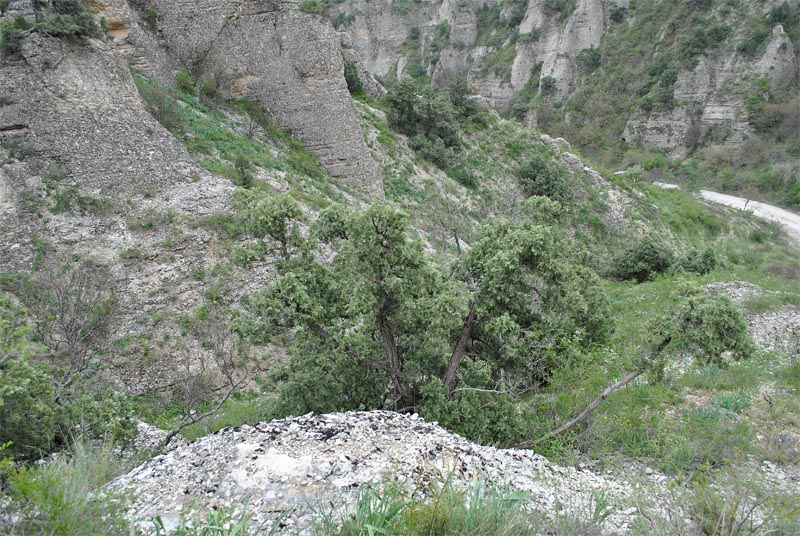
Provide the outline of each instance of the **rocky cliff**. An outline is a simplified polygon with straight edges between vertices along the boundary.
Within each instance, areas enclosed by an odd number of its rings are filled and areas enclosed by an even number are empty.
[[[13,125],[23,124],[31,136],[45,135],[47,147],[59,147],[62,154],[85,155],[87,147],[93,147],[98,158],[112,158],[119,169],[131,165],[120,163],[114,140],[125,138],[132,149],[131,160],[137,160],[135,151],[147,151],[147,143],[141,139],[153,119],[124,116],[137,108],[144,113],[130,80],[127,65],[171,85],[178,69],[186,69],[199,79],[212,79],[228,97],[258,100],[273,119],[291,132],[316,156],[331,175],[345,180],[368,194],[374,194],[381,174],[369,154],[343,77],[344,65],[339,36],[324,18],[300,12],[295,2],[142,2],[111,0],[89,3],[97,18],[103,20],[107,39],[67,40],[41,37],[38,32],[24,39],[22,55],[9,57],[3,64],[4,106],[0,128],[10,136]],[[84,117],[102,111],[115,114],[114,123],[124,124],[129,135],[117,136],[95,129],[96,138],[76,135],[68,115]],[[51,110],[43,108],[36,112],[46,123],[17,120],[19,116],[28,116],[37,99],[18,106],[21,94],[45,94],[47,99],[61,99],[61,105]],[[11,2],[5,13],[7,21],[16,16],[34,17],[32,2],[19,0]],[[74,94],[65,96],[47,85],[71,68]],[[141,167],[136,171],[152,181],[165,174]],[[163,159],[168,169],[182,159],[169,153],[170,141]],[[129,85],[119,91],[109,85],[126,81]],[[107,169],[95,160],[95,171]],[[107,181],[116,182],[112,173],[105,176]],[[64,54],[73,58],[62,65]],[[84,170],[75,170],[76,175],[85,175]]]
[[[769,96],[797,84],[797,2],[740,2],[734,8],[724,2],[664,2],[657,0],[633,3],[626,0],[545,0],[476,2],[393,0],[369,1],[351,0],[336,4],[334,22],[352,36],[354,47],[371,71],[382,78],[412,77],[429,78],[434,85],[443,85],[456,74],[465,74],[476,90],[501,110],[515,106],[514,114],[531,124],[554,129],[557,121],[580,128],[581,124],[611,113],[624,116],[619,121],[605,121],[614,138],[683,156],[708,136],[717,142],[738,143],[757,136],[745,103],[754,83],[764,79]],[[660,63],[669,63],[670,72],[656,95],[647,73],[659,68]],[[607,97],[599,105],[584,107],[599,79],[619,81],[601,88]],[[660,97],[663,105],[652,106],[652,97]],[[702,33],[712,27],[716,29],[712,36]],[[686,61],[672,61],[673,55]]]

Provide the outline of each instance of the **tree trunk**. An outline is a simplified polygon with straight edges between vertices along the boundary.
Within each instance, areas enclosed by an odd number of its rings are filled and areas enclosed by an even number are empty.
[[[465,353],[466,347],[471,337],[472,331],[476,320],[475,307],[474,303],[470,300],[468,314],[464,319],[459,339],[454,349],[448,364],[444,377],[444,384],[449,398],[455,383],[458,368]]]
[[[555,430],[538,439],[526,441],[516,445],[515,448],[529,448],[535,446],[572,428],[584,420],[609,396],[623,387],[642,374],[647,368],[663,351],[671,341],[671,337],[667,336],[651,354],[642,366],[636,370],[629,373],[619,381],[609,386],[596,398],[577,416]]]
[[[416,407],[415,400],[407,383],[402,377],[402,361],[400,355],[392,329],[389,323],[383,308],[377,315],[377,323],[387,351],[387,368],[393,384],[395,393],[395,399],[400,402],[400,407],[407,409],[412,409]]]

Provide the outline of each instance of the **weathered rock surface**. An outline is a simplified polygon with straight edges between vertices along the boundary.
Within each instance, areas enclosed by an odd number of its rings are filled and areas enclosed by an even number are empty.
[[[777,310],[748,314],[747,319],[749,331],[757,347],[762,350],[773,352],[780,358],[797,356],[800,352],[800,309],[794,306],[787,305]],[[736,303],[741,304],[750,300],[776,293],[765,290],[754,284],[741,281],[724,282],[712,283],[706,286],[711,292],[723,293]]]
[[[334,13],[355,17],[345,30],[351,35],[353,46],[369,70],[380,77],[403,77],[419,64],[431,78],[434,85],[444,85],[455,75],[465,73],[475,90],[499,109],[507,108],[518,94],[533,82],[540,89],[542,77],[552,77],[556,84],[556,98],[565,100],[581,90],[577,58],[583,50],[600,47],[612,28],[609,17],[615,8],[630,8],[628,0],[578,0],[569,14],[554,11],[542,0],[529,0],[522,5],[506,6],[500,13],[500,26],[518,23],[510,28],[512,37],[492,40],[491,30],[481,26],[479,11],[496,8],[495,3],[439,1],[408,4],[383,0],[346,0],[333,7]],[[746,58],[736,51],[736,40],[744,38],[741,32],[719,49],[702,56],[694,69],[680,72],[674,89],[675,108],[665,112],[633,111],[621,136],[630,143],[655,147],[676,156],[684,156],[702,140],[711,139],[715,142],[740,143],[753,139],[755,134],[748,120],[744,99],[757,77],[765,77],[772,93],[797,82],[798,66],[797,53],[791,38],[780,24],[776,24],[763,52],[757,58]],[[754,5],[753,11],[766,13],[779,3],[772,2],[767,5]],[[445,22],[449,28],[449,36],[443,40],[435,35]],[[660,38],[651,43],[643,43],[642,48],[659,47]],[[536,126],[536,115],[532,111],[527,119],[531,126]],[[713,13],[715,19],[728,22],[729,16]],[[637,25],[634,14],[624,24]],[[670,33],[669,22],[665,21],[664,34]],[[418,38],[411,38],[412,31],[420,33]]]
[[[198,79],[213,78],[224,93],[233,98],[247,98],[259,101],[276,122],[288,129],[313,153],[332,176],[349,181],[369,195],[377,195],[380,171],[368,152],[357,116],[344,79],[344,63],[341,39],[327,20],[320,16],[301,12],[294,1],[224,1],[176,2],[164,0],[150,0],[140,3],[139,11],[152,10],[158,14],[152,28],[146,27],[139,16],[122,3],[117,10],[130,26],[137,26],[139,31],[126,33],[127,53],[143,70],[167,83],[173,83],[175,70],[187,67]],[[367,89],[380,92],[378,83],[372,86],[368,82]],[[115,0],[112,7],[116,9],[120,1]]]
[[[32,257],[30,237],[43,223],[32,216],[44,182],[57,189],[78,185],[83,195],[118,200],[140,196],[143,192],[168,194],[172,190],[182,190],[201,177],[214,182],[208,173],[194,163],[191,157],[175,138],[155,120],[142,104],[124,58],[114,53],[111,44],[102,40],[86,39],[78,43],[34,33],[22,42],[21,53],[4,61],[0,67],[0,139],[6,155],[0,176],[3,202],[0,217],[0,246],[13,254],[0,258],[0,271],[14,272],[26,269]],[[202,202],[214,207],[227,207],[231,187],[208,188],[209,199]],[[197,207],[191,201],[180,209],[192,212]],[[26,148],[22,156],[14,147]]]
[[[221,431],[170,451],[149,461],[111,483],[109,488],[116,491],[132,490],[136,497],[127,514],[141,521],[158,515],[169,525],[211,509],[233,507],[239,510],[246,504],[254,527],[274,519],[278,513],[284,513],[284,532],[293,533],[306,529],[316,521],[321,508],[353,504],[359,486],[391,481],[424,495],[433,483],[449,477],[456,486],[463,487],[480,477],[489,484],[530,492],[530,506],[551,516],[562,510],[573,511],[590,504],[592,492],[606,491],[614,511],[604,526],[612,533],[625,532],[637,511],[632,506],[633,486],[628,482],[616,482],[587,470],[560,467],[529,451],[484,447],[472,443],[416,416],[374,411],[296,417]]]

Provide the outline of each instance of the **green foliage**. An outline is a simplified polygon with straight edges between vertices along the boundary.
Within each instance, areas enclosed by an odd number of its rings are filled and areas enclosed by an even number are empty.
[[[449,24],[445,19],[435,26],[433,39],[429,48],[426,52],[427,62],[431,65],[438,63],[440,55],[449,42],[450,32],[450,28]]]
[[[52,0],[48,2],[42,2],[43,14],[42,20],[31,21],[23,17],[19,16],[12,20],[5,20],[0,23],[0,52],[4,58],[18,53],[20,41],[29,33],[36,32],[56,37],[70,37],[90,35],[96,33],[98,27],[93,15],[89,10],[86,2],[79,0]],[[6,5],[1,11],[5,10]]]
[[[436,482],[432,490],[425,490],[425,499],[391,484],[381,488],[365,486],[360,489],[356,504],[351,512],[330,513],[318,529],[319,533],[352,536],[371,534],[420,536],[437,534],[459,536],[482,534],[489,536],[512,535],[531,535],[541,533],[543,521],[523,508],[524,503],[531,498],[527,494],[488,487],[480,480],[475,481],[465,490],[458,489],[449,478],[442,482]]]
[[[159,14],[156,8],[151,5],[145,12],[144,16],[144,20],[148,27],[152,30],[156,29],[157,22]]]
[[[65,452],[41,465],[30,467],[25,466],[6,472],[7,490],[12,499],[10,516],[4,519],[10,534],[46,534],[54,536],[69,536],[122,535],[127,533],[124,519],[124,504],[122,497],[107,493],[96,493],[101,486],[125,471],[112,442],[107,442],[99,446],[91,447],[88,442],[78,442]],[[0,500],[5,499],[0,492]]]
[[[557,84],[556,79],[549,75],[546,75],[540,79],[540,93],[545,96],[549,96],[555,94],[557,90]]]
[[[474,108],[466,104],[465,94],[460,90],[454,90],[452,94],[448,92],[420,89],[413,80],[405,79],[392,86],[383,98],[389,109],[388,118],[390,126],[410,137],[410,146],[422,156],[448,172],[457,168],[458,159],[456,155],[462,150],[463,142],[458,120],[460,113],[472,114]],[[458,181],[473,187],[473,179],[464,176]],[[458,108],[454,105],[453,98],[458,104]]]
[[[176,83],[179,91],[192,95],[194,95],[197,90],[195,77],[186,69],[181,67],[175,74]]]
[[[237,186],[244,188],[250,188],[253,184],[253,180],[252,171],[254,167],[248,158],[243,154],[240,154],[235,157],[234,164],[237,178],[236,182]]]
[[[359,95],[364,93],[363,85],[359,76],[357,68],[354,63],[345,61],[344,74],[348,89],[351,95]]]
[[[6,20],[0,21],[0,52],[4,58],[13,55],[19,51],[21,41],[24,37],[27,30],[31,29],[31,23],[23,17],[17,17],[12,20]]]
[[[570,202],[572,196],[568,185],[563,176],[565,172],[560,169],[540,155],[535,155],[520,164],[516,171],[517,181],[526,196],[543,196],[565,204]]]
[[[560,21],[564,22],[575,9],[577,4],[576,0],[544,0],[543,5],[545,12],[551,14],[558,15]]]
[[[664,237],[656,234],[651,234],[642,237],[629,245],[612,260],[609,273],[612,277],[624,280],[634,280],[640,283],[653,278],[656,274],[665,273],[672,267],[674,260],[674,254],[672,250],[666,243]]]
[[[106,389],[94,376],[100,363],[92,359],[92,352],[103,347],[107,323],[112,316],[114,299],[104,288],[98,288],[96,278],[105,275],[89,263],[63,267],[50,262],[26,282],[23,290],[29,310],[35,322],[28,324],[25,310],[18,307],[6,296],[0,296],[0,403],[0,443],[12,442],[11,452],[15,457],[25,460],[41,457],[68,444],[76,437],[113,437],[123,444],[131,440],[136,428],[131,420],[132,408],[126,396]]]
[[[723,262],[722,256],[717,249],[711,246],[708,246],[701,251],[695,248],[691,249],[684,257],[677,261],[676,268],[683,271],[693,273],[700,275],[705,275],[722,266]]]
[[[351,12],[339,11],[333,18],[331,22],[334,27],[337,31],[342,31],[346,29],[352,25],[356,18],[356,14]]]
[[[159,517],[155,517],[152,521],[156,536],[250,536],[248,524],[251,514],[237,514],[232,510],[213,510],[204,517],[188,521],[182,518],[176,527],[170,530],[165,529],[163,520]],[[279,516],[272,525],[269,531],[258,532],[267,536],[274,535],[280,526],[281,516]]]
[[[711,296],[705,291],[687,285],[679,291],[679,302],[672,312],[664,329],[671,335],[674,344],[691,352],[699,363],[724,363],[723,355],[729,352],[735,360],[747,359],[754,354],[755,348],[747,328],[747,324],[741,311],[725,296]]]
[[[270,239],[275,246],[265,244],[265,249],[279,252],[284,260],[289,260],[292,253],[303,245],[304,241],[300,232],[300,224],[304,218],[304,214],[298,203],[290,195],[271,196],[259,191],[246,191],[238,190],[237,194],[238,198],[236,202],[245,207],[242,215],[244,227],[248,233],[262,240]]]
[[[24,310],[14,306],[8,296],[0,294],[0,444],[11,442],[9,453],[16,458],[24,458],[37,455],[41,452],[49,452],[55,443],[56,406],[55,389],[46,368],[32,365],[31,361],[42,349],[32,341],[32,327],[26,323]]]
[[[610,21],[617,23],[621,23],[625,20],[627,13],[626,8],[622,6],[614,6],[611,11],[610,16]]]
[[[318,0],[302,0],[299,4],[299,8],[302,12],[310,14],[326,16],[328,15],[328,11],[330,6],[325,2]]]
[[[445,147],[459,147],[462,142],[459,132],[459,126],[456,120],[456,112],[451,101],[446,95],[428,90],[421,90],[414,81],[406,79],[399,82],[390,88],[384,99],[389,109],[388,118],[390,126],[410,137],[422,135],[431,142],[440,142]]]
[[[583,74],[590,74],[600,67],[602,59],[602,53],[599,48],[592,47],[587,49],[584,49],[577,55],[576,60],[579,68]]]
[[[542,223],[560,212],[559,204],[536,197],[527,205],[532,215],[522,225],[500,220],[488,222],[468,253],[445,272],[423,252],[421,241],[411,233],[408,215],[391,205],[375,204],[361,211],[331,205],[311,226],[318,244],[291,233],[294,226],[281,210],[260,208],[278,200],[254,199],[246,212],[275,217],[277,232],[254,226],[256,236],[270,234],[280,243],[292,244],[279,267],[280,276],[262,291],[248,297],[247,306],[256,322],[247,329],[258,340],[278,340],[292,330],[289,365],[281,374],[283,411],[299,413],[357,408],[406,408],[443,416],[449,411],[477,419],[478,407],[492,407],[480,421],[484,425],[464,431],[485,441],[511,441],[520,437],[523,420],[510,410],[513,401],[508,392],[531,388],[531,382],[545,382],[557,356],[566,347],[584,348],[603,340],[608,332],[607,305],[596,274],[563,258],[563,244],[556,229]],[[330,264],[321,264],[313,251],[323,246],[333,254]],[[465,354],[481,357],[462,360]]]
[[[425,400],[424,406],[420,408],[421,416],[431,421],[435,421],[450,431],[484,444],[489,443],[510,446],[529,438],[530,428],[526,418],[519,411],[519,399],[509,392],[486,392],[467,388],[455,390],[451,397],[447,397],[443,384],[438,380],[433,380],[422,388],[421,393]]]
[[[422,89],[412,80],[406,79],[400,81],[390,88],[382,101],[388,106],[388,120],[390,125],[399,132],[410,137],[409,144],[419,155],[435,164],[456,181],[469,188],[477,187],[477,176],[468,170],[464,162],[462,128],[479,128],[486,125],[489,119],[484,109],[470,98],[471,91],[464,77],[459,75],[443,90]]]

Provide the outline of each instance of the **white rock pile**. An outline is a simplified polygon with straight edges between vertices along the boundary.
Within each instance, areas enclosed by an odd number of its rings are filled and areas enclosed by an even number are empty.
[[[247,510],[255,534],[282,516],[280,534],[308,533],[323,511],[352,505],[361,485],[394,482],[421,494],[436,481],[448,478],[458,487],[482,478],[487,484],[530,493],[532,507],[550,516],[590,506],[593,492],[602,492],[610,499],[613,513],[603,526],[609,533],[625,533],[635,514],[630,483],[614,481],[588,470],[560,467],[527,450],[501,449],[477,445],[417,416],[381,411],[302,416],[225,430],[179,446],[147,462],[111,483],[110,490],[132,492],[135,499],[130,503],[128,515],[138,520],[143,530],[153,526],[149,521],[159,515],[167,529],[176,526],[180,519],[191,519],[215,509]]]

